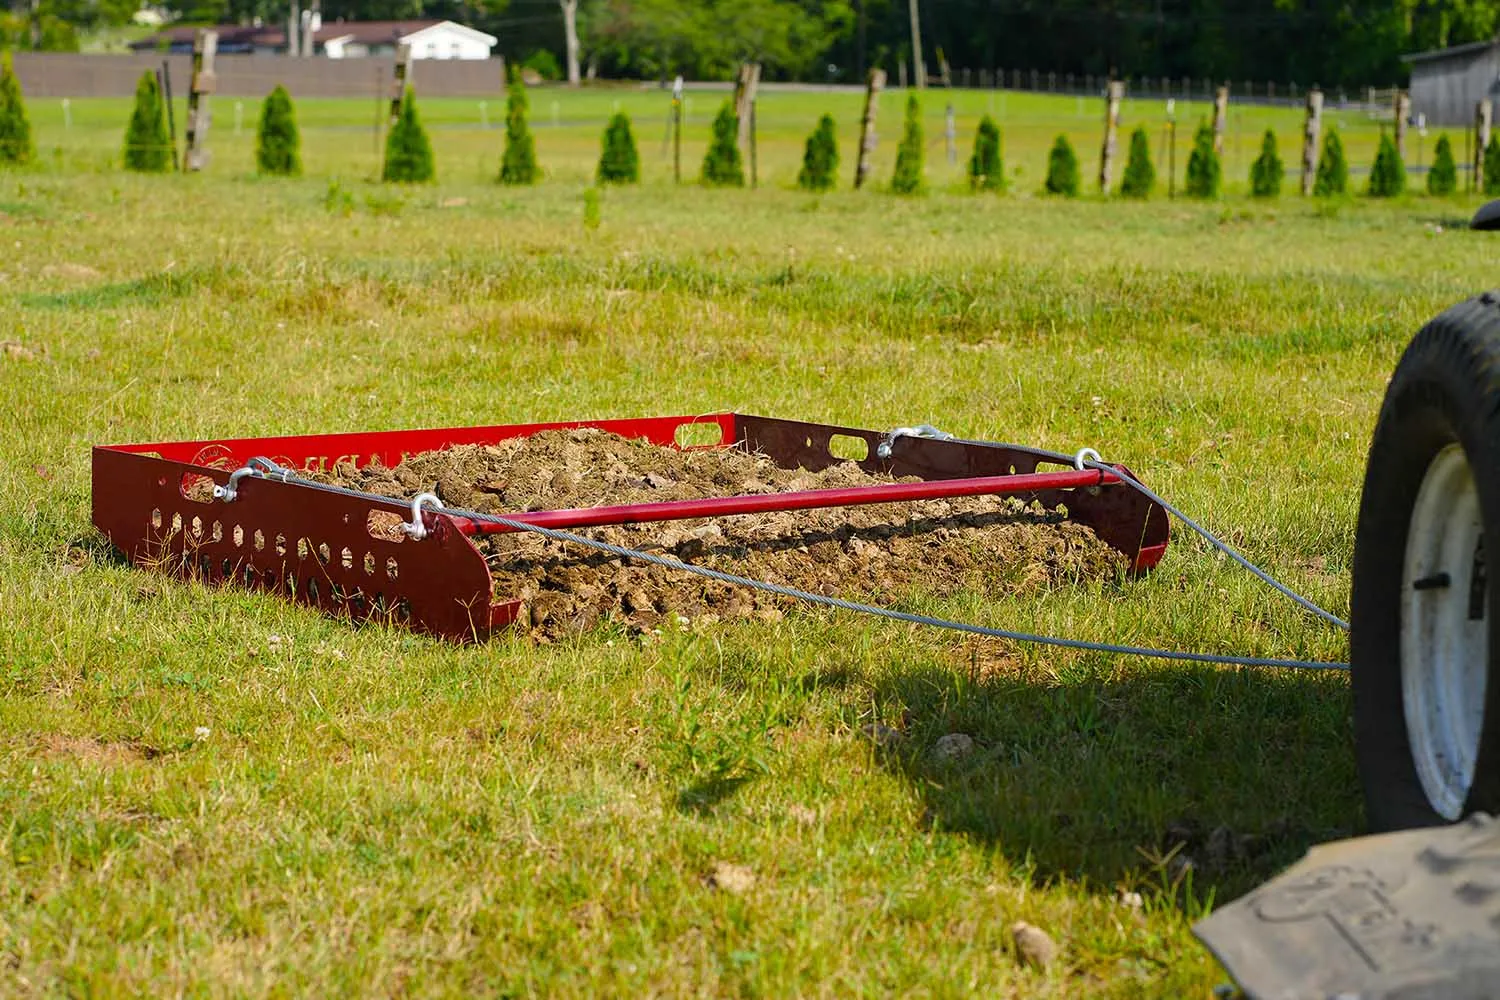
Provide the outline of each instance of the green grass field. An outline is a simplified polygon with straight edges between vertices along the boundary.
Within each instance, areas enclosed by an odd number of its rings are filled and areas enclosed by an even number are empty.
[[[646,185],[603,193],[599,229],[584,228],[582,195],[612,92],[558,98],[563,126],[547,131],[552,91],[533,94],[547,183],[528,191],[495,187],[500,133],[475,128],[472,102],[427,102],[442,183],[400,192],[370,184],[374,154],[351,105],[305,101],[307,179],[258,180],[219,100],[213,171],[194,177],[136,177],[115,171],[124,104],[73,102],[68,132],[56,103],[34,102],[42,164],[0,176],[0,411],[0,858],[0,995],[798,995],[1203,996],[1224,977],[1188,932],[1192,919],[1268,877],[1314,843],[1361,829],[1345,676],[1187,667],[990,642],[819,611],[634,640],[606,629],[547,647],[508,638],[460,649],[395,630],[351,627],[273,598],[175,581],[124,565],[90,527],[89,447],[105,443],[740,410],[879,428],[929,421],[963,436],[1101,450],[1333,611],[1347,613],[1350,551],[1366,446],[1384,385],[1409,335],[1439,310],[1492,284],[1493,246],[1462,226],[1478,200],[1149,202],[1051,201],[1033,195],[1049,137],[1075,128],[1087,175],[1097,115],[1013,95],[1004,125],[1016,192],[1001,198],[959,194],[957,172],[934,162],[929,198],[842,191],[817,199],[789,190],[803,136],[825,104],[851,124],[856,100],[800,94],[766,117],[763,191],[674,189],[660,154],[660,95],[619,94],[639,116]],[[1003,627],[1206,651],[1344,660],[1348,643],[1180,533],[1160,568],[1144,580],[1032,589],[998,600],[910,595],[907,606]],[[1160,844],[1179,820],[1258,838],[1256,851],[1177,877]],[[1016,962],[1008,928],[1019,919],[1052,933],[1061,957],[1042,973]],[[974,737],[977,754],[944,764],[928,751],[954,731]],[[685,161],[695,169],[712,100],[696,97]],[[1247,112],[1232,178],[1240,186],[1260,121]],[[889,176],[898,107],[885,106],[880,176]],[[990,95],[963,94],[962,145]],[[753,885],[712,885],[719,864],[749,868]],[[886,751],[860,734],[874,722],[904,734]],[[1277,117],[1290,164],[1296,116]]]

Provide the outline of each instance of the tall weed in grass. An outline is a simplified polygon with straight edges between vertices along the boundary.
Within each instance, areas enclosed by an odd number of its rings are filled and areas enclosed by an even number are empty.
[[[1483,193],[1491,196],[1500,195],[1500,131],[1492,134],[1485,148],[1482,159],[1482,171]]]

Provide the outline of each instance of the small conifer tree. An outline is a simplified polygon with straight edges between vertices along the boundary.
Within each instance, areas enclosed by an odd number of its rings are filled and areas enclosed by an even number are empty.
[[[922,193],[924,186],[923,170],[924,144],[920,104],[916,96],[912,95],[908,99],[903,137],[898,152],[891,188],[894,193],[909,195]]]
[[[14,73],[10,57],[7,52],[0,60],[0,165],[19,165],[28,162],[34,155],[34,148],[19,81]]]
[[[702,167],[702,180],[705,185],[743,187],[745,183],[742,162],[737,140],[738,122],[731,101],[725,101],[713,122],[713,137],[704,159]]]
[[[529,102],[519,66],[512,66],[508,88],[505,146],[499,182],[509,185],[532,185],[540,179],[540,173],[536,159],[535,142],[529,126],[528,117]]]
[[[1450,139],[1444,135],[1439,138],[1435,149],[1433,162],[1427,176],[1427,189],[1430,195],[1445,196],[1453,194],[1457,188],[1457,170]]]
[[[1193,148],[1186,167],[1185,190],[1189,197],[1210,199],[1219,196],[1222,176],[1220,159],[1213,146],[1214,136],[1212,127],[1204,121],[1196,131]]]
[[[1000,130],[996,122],[987,114],[981,120],[976,135],[974,148],[968,167],[969,180],[972,190],[1001,191],[1004,187],[1004,180]]]
[[[1483,193],[1487,195],[1500,195],[1500,133],[1492,133],[1491,137],[1485,148],[1482,163],[1482,181]]]
[[[1049,153],[1048,170],[1044,188],[1048,193],[1074,197],[1078,194],[1080,186],[1080,175],[1078,159],[1070,143],[1064,135],[1059,135]]]
[[[1372,165],[1367,193],[1372,197],[1394,197],[1404,193],[1406,182],[1406,171],[1393,139],[1389,134],[1382,131],[1375,161]]]
[[[256,159],[260,174],[282,176],[300,176],[302,169],[300,158],[300,136],[290,95],[283,86],[277,85],[263,102],[257,130]]]
[[[834,122],[831,115],[825,114],[820,119],[817,126],[806,142],[802,167],[798,176],[798,186],[805,191],[820,192],[831,190],[835,185],[839,159]]]
[[[1145,198],[1149,197],[1154,187],[1156,176],[1155,170],[1151,161],[1148,135],[1145,127],[1139,127],[1132,133],[1127,163],[1121,185],[1120,192],[1124,197]]]
[[[127,128],[124,146],[124,164],[127,169],[142,172],[167,172],[171,161],[171,148],[166,129],[163,104],[154,72],[146,70],[138,82],[134,106]]]
[[[607,127],[603,139],[603,148],[597,171],[597,183],[637,184],[640,177],[639,157],[629,118],[625,113],[621,112],[614,115]]]
[[[411,183],[424,183],[432,181],[435,173],[432,149],[428,136],[419,119],[416,108],[413,89],[408,86],[404,93],[400,113],[387,138],[382,179],[388,182]]]
[[[1330,127],[1325,134],[1321,153],[1316,172],[1313,193],[1317,197],[1328,197],[1341,196],[1347,193],[1348,183],[1348,168],[1341,140],[1336,128]]]
[[[1274,198],[1279,196],[1284,174],[1284,165],[1278,154],[1276,138],[1273,130],[1267,129],[1264,135],[1260,154],[1252,164],[1251,173],[1251,190],[1253,196],[1263,198]]]

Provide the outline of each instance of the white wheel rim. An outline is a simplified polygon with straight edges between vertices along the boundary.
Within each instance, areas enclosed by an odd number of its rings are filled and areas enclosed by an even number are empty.
[[[1400,643],[1403,705],[1413,763],[1431,807],[1450,822],[1461,819],[1474,774],[1482,725],[1488,661],[1487,602],[1481,513],[1473,476],[1461,446],[1446,446],[1429,464],[1411,514],[1402,583]]]

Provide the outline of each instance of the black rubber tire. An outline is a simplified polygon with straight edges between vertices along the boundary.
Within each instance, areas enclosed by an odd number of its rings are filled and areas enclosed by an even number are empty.
[[[1448,444],[1461,443],[1475,480],[1484,536],[1500,538],[1500,293],[1491,292],[1450,308],[1423,328],[1407,348],[1388,387],[1370,448],[1356,534],[1351,601],[1351,656],[1356,752],[1369,826],[1378,832],[1446,823],[1429,803],[1412,760],[1402,699],[1400,651],[1400,600],[1409,523],[1418,492],[1432,459]],[[1500,587],[1490,586],[1485,595],[1488,636],[1487,687],[1476,770],[1464,811],[1500,811]]]

